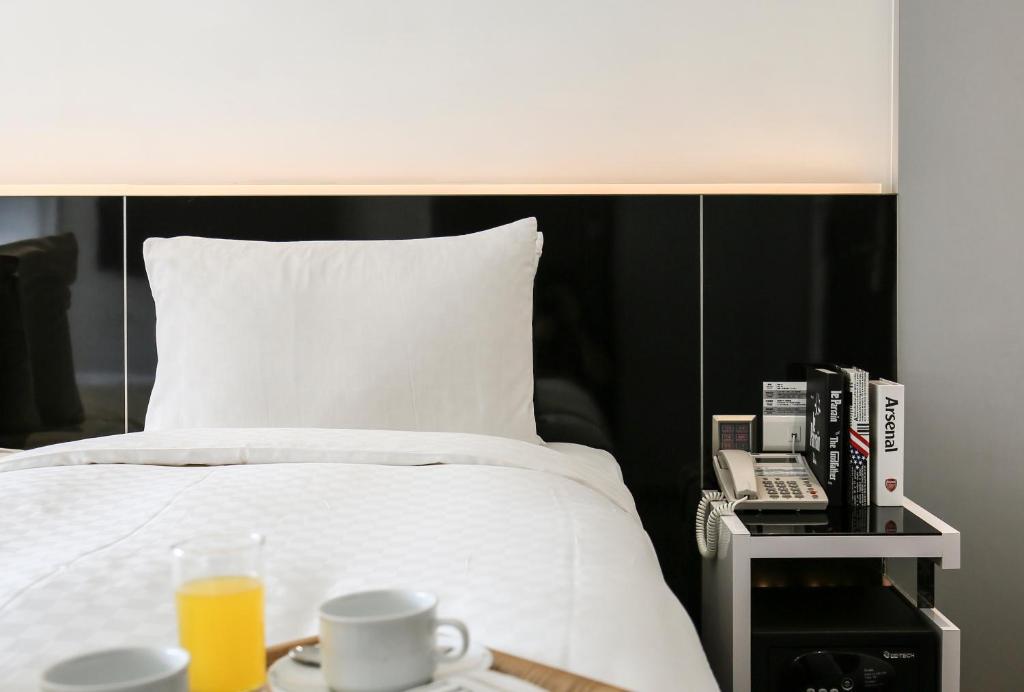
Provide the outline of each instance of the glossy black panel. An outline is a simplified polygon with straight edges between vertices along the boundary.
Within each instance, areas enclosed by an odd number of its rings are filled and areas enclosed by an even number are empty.
[[[0,198],[0,447],[25,448],[124,431],[124,410],[121,198],[72,197]]]
[[[760,413],[762,379],[803,379],[804,362],[833,362],[855,364],[867,369],[872,377],[896,378],[896,197],[889,195],[816,196],[709,196],[704,198],[704,393],[705,485],[715,484],[709,461],[711,415],[718,413]]]
[[[789,512],[785,511],[736,511],[752,536],[777,536],[815,534],[850,535],[940,535],[939,531],[915,513],[902,507],[887,507],[869,506],[859,507],[835,505],[824,511]]]

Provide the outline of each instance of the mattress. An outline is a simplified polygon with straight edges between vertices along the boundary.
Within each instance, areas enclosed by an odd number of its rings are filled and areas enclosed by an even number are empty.
[[[269,644],[316,633],[316,605],[334,595],[367,588],[404,587],[431,590],[440,596],[440,614],[467,621],[473,638],[489,646],[635,690],[717,689],[692,623],[663,580],[657,560],[614,459],[604,452],[572,444],[541,445],[480,435],[378,431],[223,429],[137,433],[60,444],[0,459],[0,676],[5,690],[35,689],[39,673],[50,662],[88,649],[127,644],[167,645],[177,641],[168,549],[174,543],[205,532],[258,531],[266,535],[266,633]]]

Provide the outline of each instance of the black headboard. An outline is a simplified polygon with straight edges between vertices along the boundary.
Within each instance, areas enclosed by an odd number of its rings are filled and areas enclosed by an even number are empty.
[[[540,433],[546,440],[574,441],[611,449],[621,464],[670,583],[694,616],[698,616],[698,565],[692,539],[692,512],[699,489],[711,413],[758,413],[760,379],[788,377],[804,361],[858,362],[881,376],[895,376],[895,197],[881,195],[702,196],[696,195],[429,195],[411,196],[0,198],[0,262],[6,243],[69,232],[78,240],[78,277],[70,284],[69,335],[84,412],[82,421],[57,425],[21,420],[0,408],[0,446],[33,446],[63,439],[141,429],[156,364],[153,305],[142,263],[141,246],[146,237],[184,235],[270,240],[414,238],[467,233],[535,215],[546,239],[535,290],[536,408]],[[4,308],[0,345],[18,342],[14,313]],[[12,271],[4,271],[0,307],[13,301]]]

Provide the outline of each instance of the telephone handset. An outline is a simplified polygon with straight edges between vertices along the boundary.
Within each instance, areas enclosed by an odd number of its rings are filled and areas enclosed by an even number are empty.
[[[714,460],[714,469],[723,493],[731,499],[752,499],[757,497],[757,484],[754,469],[754,457],[748,452],[740,450],[720,450]]]
[[[720,517],[733,511],[740,504],[747,510],[824,510],[828,504],[828,498],[802,456],[798,454],[753,454],[739,450],[719,450],[713,459],[713,467],[722,492],[706,491],[698,508],[696,522],[696,536],[699,550],[704,557],[713,557],[717,550]]]

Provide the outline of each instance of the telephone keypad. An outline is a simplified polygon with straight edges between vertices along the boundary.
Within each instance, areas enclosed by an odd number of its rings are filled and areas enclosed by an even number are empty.
[[[804,499],[808,496],[804,493],[810,493],[810,497],[816,498],[817,493],[813,491],[809,480],[802,479],[803,488],[800,481],[778,477],[761,477],[760,480],[765,494],[771,499]]]

